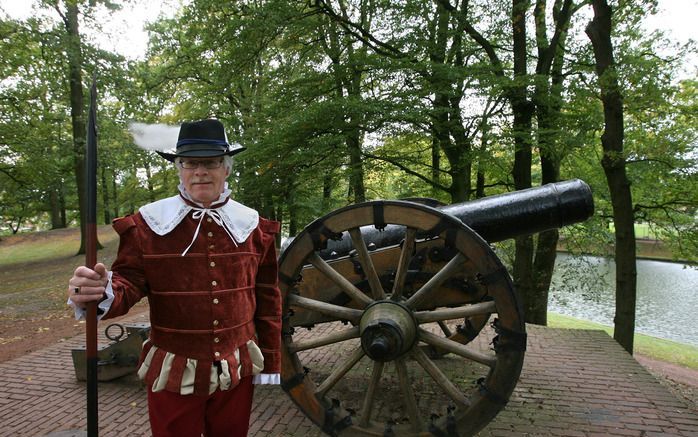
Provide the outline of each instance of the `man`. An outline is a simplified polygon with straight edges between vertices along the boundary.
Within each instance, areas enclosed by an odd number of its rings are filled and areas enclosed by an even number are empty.
[[[151,336],[144,344],[138,374],[147,386],[150,424],[154,436],[247,436],[254,383],[279,383],[280,357],[281,303],[277,280],[277,267],[274,235],[279,232],[279,224],[259,217],[256,211],[230,199],[226,178],[230,175],[233,155],[243,150],[228,143],[222,123],[214,119],[181,124],[175,153],[157,152],[177,166],[180,178],[179,195],[143,206],[138,213],[114,221],[113,226],[120,236],[119,252],[110,272],[100,263],[93,269],[78,266],[69,282],[69,303],[76,307],[76,316],[83,316],[87,302],[98,301],[102,320],[122,315],[143,297],[149,300]]]

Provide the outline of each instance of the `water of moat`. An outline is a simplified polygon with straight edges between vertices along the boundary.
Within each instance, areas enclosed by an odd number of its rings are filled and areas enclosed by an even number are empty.
[[[636,332],[692,345],[698,346],[698,323],[696,323],[696,313],[698,309],[698,269],[679,263],[639,259],[637,263],[637,287]],[[615,309],[615,263],[613,259],[591,256],[574,256],[564,253],[558,253],[549,302],[549,311],[612,326]]]

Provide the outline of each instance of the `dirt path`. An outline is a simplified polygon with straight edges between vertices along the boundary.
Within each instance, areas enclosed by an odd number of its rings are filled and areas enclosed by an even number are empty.
[[[0,341],[0,363],[20,357],[27,354],[85,333],[85,322],[75,320],[71,309],[70,314],[48,315],[44,318],[12,320],[0,319],[0,330],[1,334]],[[147,311],[147,307],[141,304],[133,308],[129,315],[140,313]],[[118,322],[118,318],[110,321],[110,323]]]
[[[71,255],[60,257],[53,257],[49,260],[0,266],[0,363],[84,333],[84,322],[75,321],[73,310],[66,305],[67,295],[67,282],[75,268],[84,262],[84,257]],[[41,232],[4,237],[0,243],[3,247],[38,244],[67,245],[69,241],[77,247],[79,240],[79,229],[61,229],[53,231]],[[99,226],[100,241],[104,243],[104,248],[98,252],[98,260],[110,265],[115,257],[117,245],[116,237],[110,226]]]

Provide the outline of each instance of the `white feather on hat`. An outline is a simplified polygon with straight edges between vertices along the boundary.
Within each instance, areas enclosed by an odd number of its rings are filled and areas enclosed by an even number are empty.
[[[132,122],[128,124],[128,129],[132,136],[135,144],[142,149],[150,151],[164,151],[174,149],[177,143],[180,127],[176,126],[159,123],[155,124],[151,124],[136,122]]]

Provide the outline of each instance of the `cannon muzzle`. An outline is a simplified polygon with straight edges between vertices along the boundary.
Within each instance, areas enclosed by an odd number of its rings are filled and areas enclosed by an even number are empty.
[[[441,208],[442,212],[455,216],[475,231],[488,242],[494,242],[562,227],[584,221],[593,214],[594,209],[591,189],[586,183],[578,179],[549,184],[538,187],[483,198],[474,201],[445,206]]]

